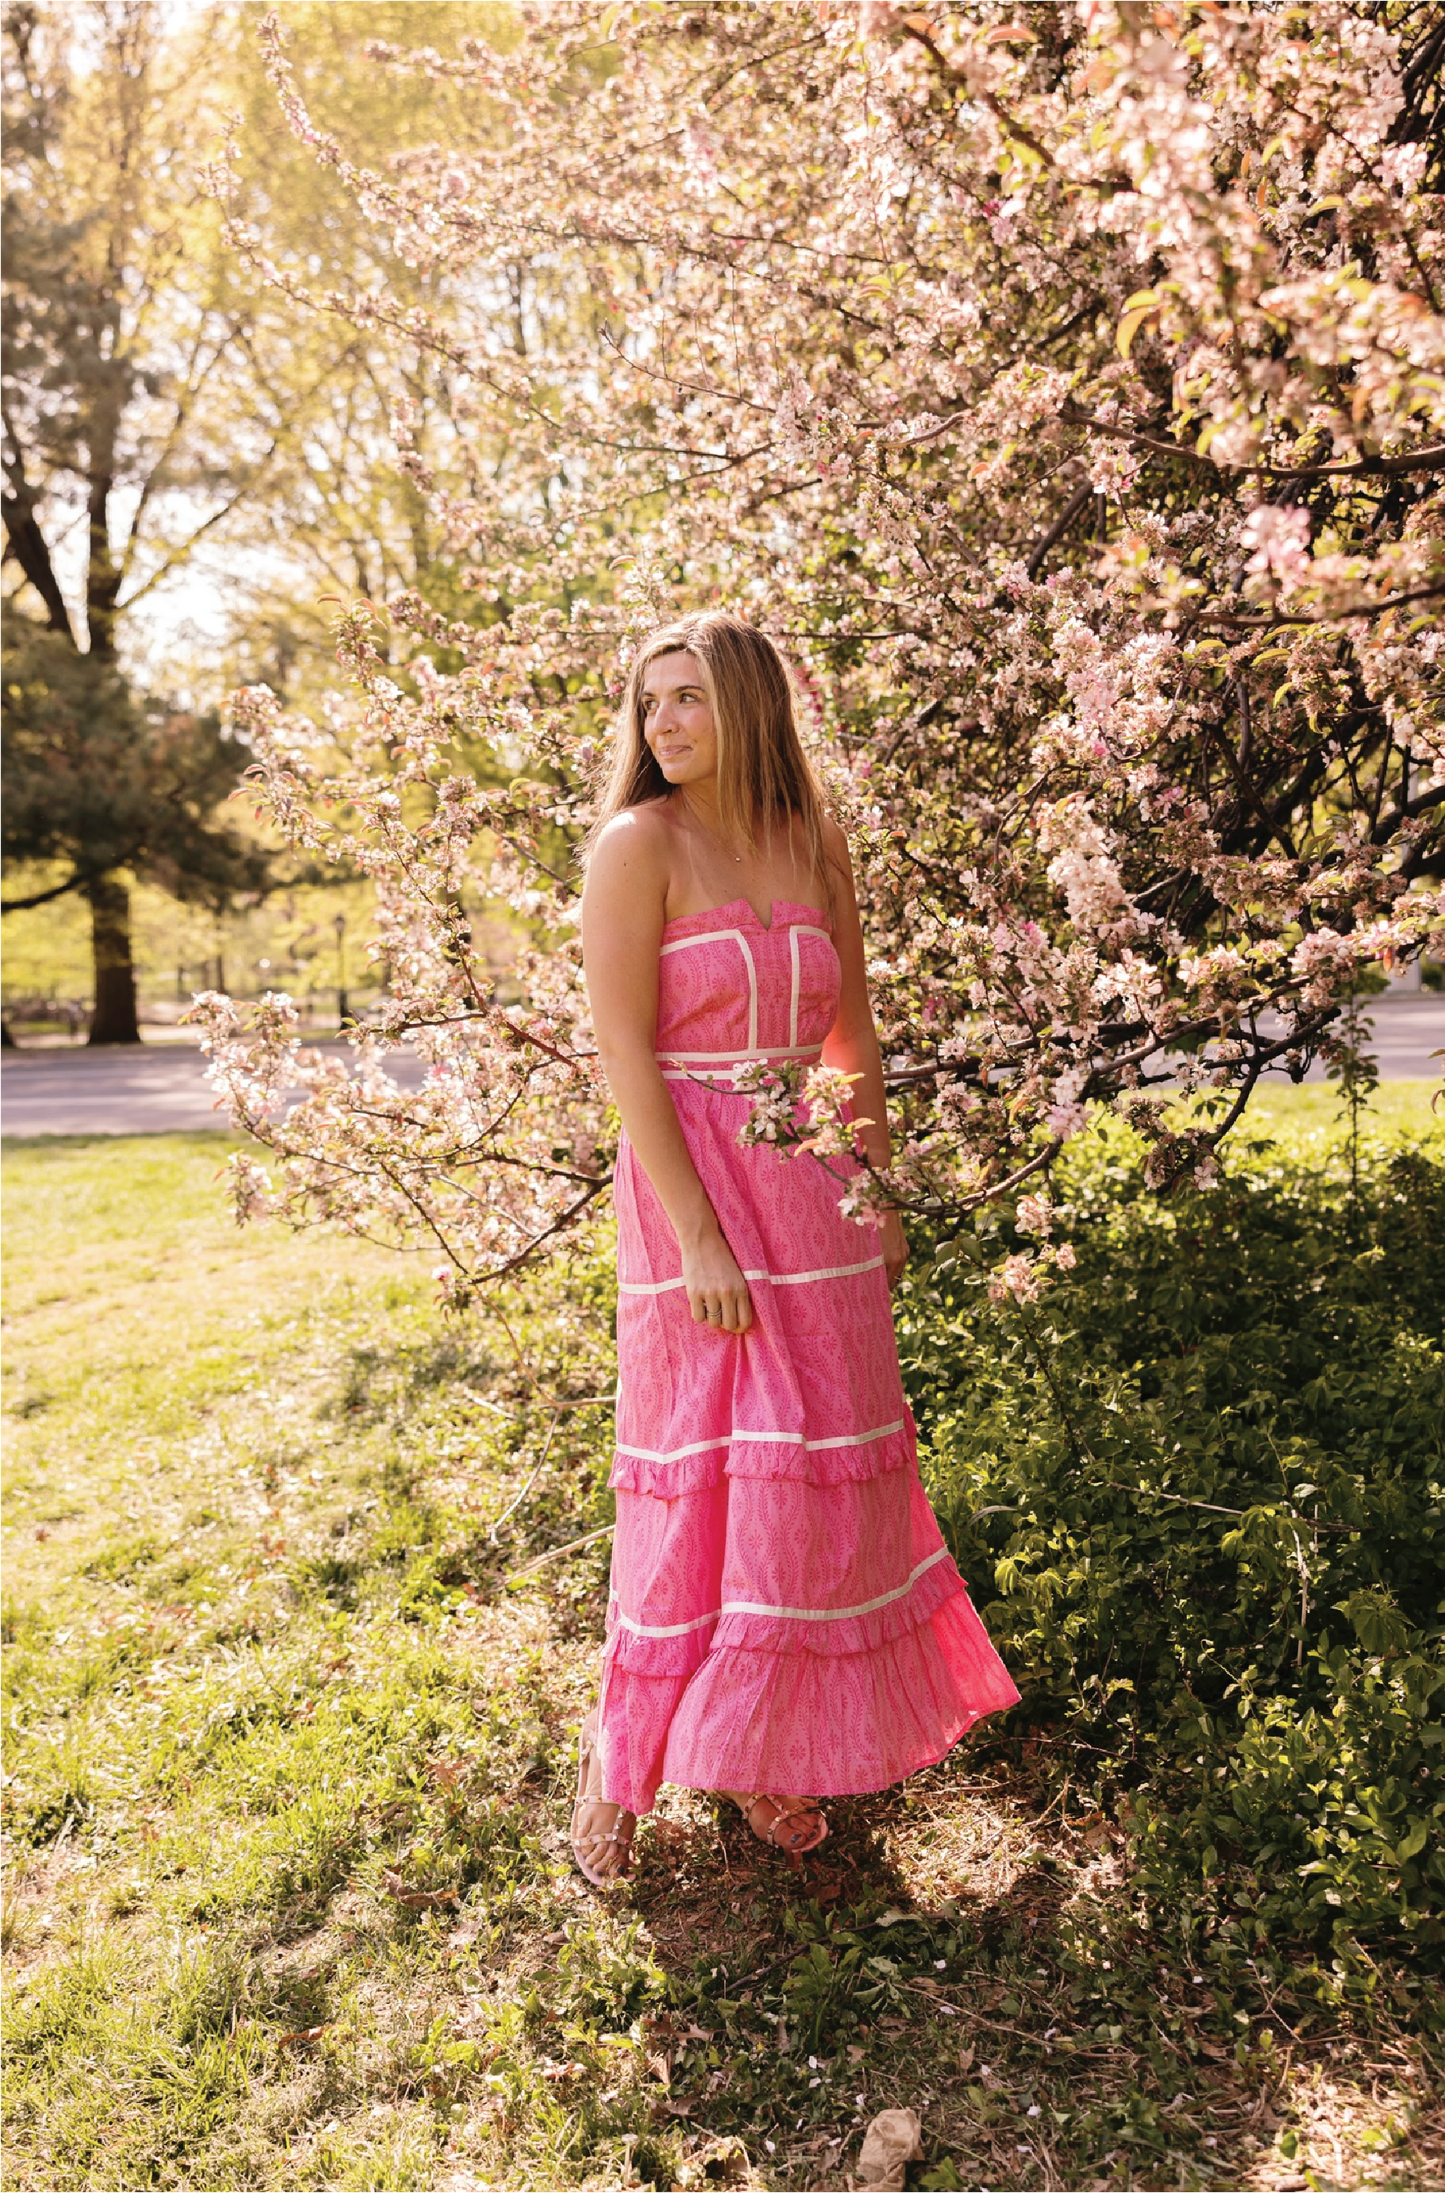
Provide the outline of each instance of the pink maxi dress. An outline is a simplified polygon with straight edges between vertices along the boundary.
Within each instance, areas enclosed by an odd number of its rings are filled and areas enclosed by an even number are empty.
[[[941,1757],[970,1725],[1019,1698],[974,1609],[919,1480],[914,1424],[902,1390],[886,1280],[875,1232],[839,1214],[840,1181],[815,1158],[737,1143],[749,1106],[732,1081],[744,1061],[816,1060],[839,1007],[840,970],[825,914],[796,902],[775,901],[770,926],[743,899],[668,923],[660,951],[657,1050],[694,1164],[749,1284],[755,1322],[741,1337],[692,1322],[673,1228],[625,1137],[617,1161],[619,1379],[614,1470],[617,1508],[599,1725],[604,1797],[640,1815],[651,1809],[659,1783],[819,1796],[883,1789]]]

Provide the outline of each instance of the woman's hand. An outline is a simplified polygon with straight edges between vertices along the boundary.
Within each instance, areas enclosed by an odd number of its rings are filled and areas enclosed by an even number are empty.
[[[754,1318],[747,1282],[720,1229],[714,1228],[692,1245],[683,1248],[683,1278],[694,1321],[728,1333],[740,1334],[748,1331]]]
[[[889,1289],[895,1288],[909,1259],[909,1249],[899,1213],[890,1209],[883,1218],[879,1226],[880,1246]]]

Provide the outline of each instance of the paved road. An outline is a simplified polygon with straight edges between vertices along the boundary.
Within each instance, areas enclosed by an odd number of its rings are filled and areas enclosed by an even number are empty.
[[[1445,993],[1424,992],[1411,995],[1394,995],[1381,1000],[1370,1015],[1373,1051],[1382,1080],[1440,1080],[1445,1073],[1445,1058],[1431,1053],[1445,1053]],[[1325,1070],[1316,1063],[1309,1079],[1323,1079]]]
[[[224,1128],[228,1122],[204,1076],[206,1060],[191,1042],[169,1042],[91,1051],[83,1047],[50,1047],[6,1053],[0,1071],[0,1130],[7,1136],[122,1134]],[[389,1069],[404,1088],[420,1085],[423,1062],[403,1053]],[[342,1057],[350,1056],[346,1043],[317,1045]]]
[[[167,1043],[92,1052],[83,1048],[46,1048],[4,1055],[2,1132],[10,1136],[120,1134],[215,1128],[226,1124],[203,1077],[204,1059],[190,1043]],[[1373,1012],[1375,1050],[1384,1080],[1438,1079],[1442,1062],[1430,1059],[1432,1050],[1445,1050],[1445,994],[1389,998]],[[403,1086],[417,1086],[423,1070],[420,1062],[404,1054],[391,1068]],[[346,1056],[348,1046],[333,1043],[323,1047]]]

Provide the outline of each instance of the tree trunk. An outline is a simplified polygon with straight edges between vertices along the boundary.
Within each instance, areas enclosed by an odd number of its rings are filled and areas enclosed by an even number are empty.
[[[85,888],[91,910],[95,1005],[88,1041],[90,1045],[140,1043],[135,980],[131,955],[129,891],[115,876],[104,876]]]

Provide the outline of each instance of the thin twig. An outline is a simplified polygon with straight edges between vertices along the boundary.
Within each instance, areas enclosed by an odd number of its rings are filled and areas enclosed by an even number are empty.
[[[565,1544],[548,1550],[509,1574],[504,1580],[508,1584],[514,1583],[548,1562],[572,1553],[612,1534],[616,1524],[609,1524]]]
[[[1105,1487],[1140,1496],[1160,1499],[1215,1513],[1242,1518],[1256,1512],[1202,1501],[1178,1495],[1159,1489],[1127,1484],[1111,1480],[1099,1480]],[[1363,1526],[1315,1522],[1308,1527],[1342,1535],[1350,1535]],[[1295,1529],[1298,1519],[1288,1515],[1279,1519]]]
[[[554,1408],[540,1457],[519,1492],[488,1529],[488,1542],[494,1546],[497,1541],[497,1534],[501,1527],[523,1502],[531,1490],[547,1461],[559,1419],[559,1411]]]
[[[1086,482],[1071,498],[1055,521],[1038,542],[1027,558],[1026,569],[1029,579],[1034,579],[1048,552],[1068,531],[1094,492],[1092,482]]]

